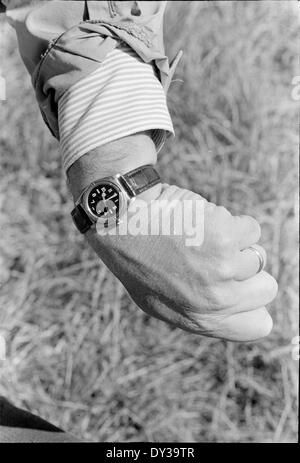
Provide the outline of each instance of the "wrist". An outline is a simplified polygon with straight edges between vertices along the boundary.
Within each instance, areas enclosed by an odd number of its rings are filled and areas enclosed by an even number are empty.
[[[155,165],[157,160],[157,153],[149,132],[142,132],[106,144],[86,154],[77,160],[68,170],[67,175],[71,192],[75,201],[85,188],[89,186],[92,182],[98,179],[119,174],[124,174],[138,167],[148,164]],[[158,197],[161,190],[161,184],[158,184],[141,194],[140,198],[149,201]]]

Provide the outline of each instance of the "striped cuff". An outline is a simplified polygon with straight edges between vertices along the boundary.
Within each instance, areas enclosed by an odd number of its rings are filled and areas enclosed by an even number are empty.
[[[97,70],[71,87],[60,99],[58,103],[58,118],[60,138],[60,149],[63,161],[63,166],[65,171],[80,157],[90,151],[102,145],[112,141],[141,131],[152,130],[152,137],[158,153],[164,143],[167,135],[175,133],[167,106],[165,93],[152,65],[144,62],[129,46],[123,44],[109,53],[104,61]]]

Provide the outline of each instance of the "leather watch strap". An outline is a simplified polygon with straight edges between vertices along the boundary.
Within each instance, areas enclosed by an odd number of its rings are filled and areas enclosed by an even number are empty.
[[[146,190],[161,182],[161,180],[159,175],[152,165],[147,165],[138,168],[126,174],[122,175],[122,177],[126,182],[134,196],[140,194]]]
[[[91,226],[92,222],[84,210],[81,205],[78,205],[72,210],[71,215],[75,224],[77,228],[81,233],[85,233]]]

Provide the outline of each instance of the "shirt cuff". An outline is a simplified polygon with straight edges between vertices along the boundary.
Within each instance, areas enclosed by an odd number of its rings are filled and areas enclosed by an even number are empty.
[[[88,152],[102,145],[117,139],[142,131],[150,130],[158,153],[162,147],[167,136],[175,133],[167,105],[165,93],[156,73],[154,66],[143,61],[132,48],[125,44],[121,45],[109,53],[103,63],[92,73],[69,88],[58,102],[58,119],[60,142],[60,149],[63,161],[63,165],[65,172],[78,159]]]

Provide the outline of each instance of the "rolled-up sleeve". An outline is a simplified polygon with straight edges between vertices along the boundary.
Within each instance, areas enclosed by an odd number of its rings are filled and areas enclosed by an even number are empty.
[[[165,54],[163,40],[163,18],[166,5],[165,1],[142,2],[50,0],[52,1],[33,1],[28,7],[13,9],[7,12],[8,19],[16,30],[19,42],[20,53],[31,76],[37,99],[43,118],[50,131],[60,142],[65,170],[79,157],[94,148],[117,138],[139,131],[150,130],[158,152],[167,136],[173,129],[165,98],[175,67],[170,68],[168,59]]]
[[[67,90],[58,103],[58,121],[60,136],[60,148],[65,172],[78,159],[84,154],[102,145],[125,136],[143,131],[150,131],[158,153],[161,149],[167,136],[174,133],[164,91],[152,65],[145,63],[128,45],[121,45],[108,54],[103,63],[92,73]]]

